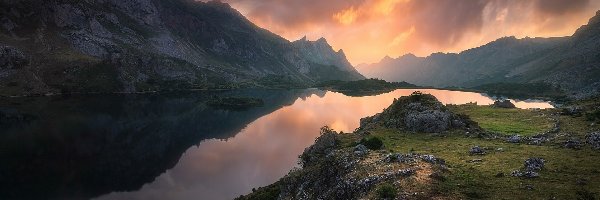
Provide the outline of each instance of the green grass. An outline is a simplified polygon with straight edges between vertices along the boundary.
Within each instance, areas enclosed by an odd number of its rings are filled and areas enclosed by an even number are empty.
[[[552,146],[538,146],[506,143],[501,140],[491,140],[464,136],[462,133],[454,132],[443,136],[403,133],[396,130],[383,128],[371,132],[372,136],[382,138],[387,150],[406,153],[412,151],[423,154],[432,154],[446,160],[451,171],[445,180],[433,185],[434,191],[458,198],[517,199],[524,199],[531,197],[542,199],[549,199],[553,197],[560,199],[576,199],[581,194],[593,193],[597,198],[600,193],[600,162],[595,162],[600,156],[600,152],[585,148],[581,150],[575,150]],[[522,167],[525,159],[531,157],[541,157],[547,160],[546,168],[541,171],[541,177],[534,179],[522,179],[510,176],[511,172]],[[484,155],[469,155],[469,149],[474,146],[480,146],[486,148],[488,153]],[[576,185],[577,180],[582,178],[587,179],[588,185]],[[524,185],[531,185],[535,188],[531,190],[524,189]],[[467,162],[474,159],[483,159],[483,162]],[[504,177],[494,177],[499,173],[503,173]],[[503,148],[503,151],[495,151],[499,148]]]
[[[481,127],[487,130],[507,135],[519,134],[525,136],[535,135],[550,130],[554,125],[554,123],[546,114],[542,115],[546,111],[539,111],[520,109],[514,109],[494,108],[490,106],[462,105],[457,106],[449,106],[450,109],[456,113],[465,114],[471,117],[474,121],[478,122]]]

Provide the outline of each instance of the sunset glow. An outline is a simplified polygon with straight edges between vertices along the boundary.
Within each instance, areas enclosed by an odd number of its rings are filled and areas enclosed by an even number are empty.
[[[600,0],[535,0],[531,1],[501,0],[460,1],[446,0],[423,1],[407,0],[333,0],[329,1],[313,0],[298,1],[294,0],[269,0],[259,1],[237,0],[223,0],[231,5],[256,24],[292,41],[299,39],[306,35],[312,41],[324,36],[335,49],[343,49],[352,64],[369,63],[376,62],[385,56],[397,57],[409,53],[424,57],[435,52],[458,52],[487,43],[503,36],[530,37],[555,37],[572,35],[577,28],[587,23],[588,19],[600,8]]]

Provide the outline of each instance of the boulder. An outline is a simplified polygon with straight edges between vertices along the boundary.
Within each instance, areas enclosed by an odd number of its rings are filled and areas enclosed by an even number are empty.
[[[534,158],[530,158],[526,160],[524,165],[526,170],[531,171],[539,171],[542,169],[543,169],[545,161],[543,158],[539,158],[535,157]]]
[[[469,150],[469,153],[472,155],[484,155],[486,153],[484,149],[478,146],[475,146],[473,147]]]
[[[587,142],[593,149],[600,150],[600,132],[594,132],[589,134],[588,134],[587,138]]]
[[[360,156],[362,156],[368,154],[369,149],[366,146],[362,144],[358,144],[358,145],[354,147],[354,154]]]

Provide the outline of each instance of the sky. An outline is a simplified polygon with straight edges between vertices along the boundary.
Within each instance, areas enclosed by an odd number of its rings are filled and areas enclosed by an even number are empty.
[[[600,7],[600,0],[220,0],[230,4],[255,24],[271,31],[291,41],[297,40],[305,36],[311,41],[323,37],[337,50],[343,49],[349,61],[354,64],[379,62],[384,56],[396,57],[409,53],[419,56],[425,56],[437,52],[457,52],[482,45],[504,36],[528,37],[551,37],[572,35],[577,28],[587,23]]]

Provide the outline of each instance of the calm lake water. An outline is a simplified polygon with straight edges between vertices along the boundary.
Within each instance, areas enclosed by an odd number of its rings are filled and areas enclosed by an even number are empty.
[[[107,200],[152,199],[230,199],[250,192],[252,188],[268,185],[282,177],[291,169],[297,166],[298,155],[316,139],[320,127],[327,125],[338,131],[350,132],[359,126],[359,119],[380,112],[392,103],[393,99],[411,94],[414,90],[398,90],[377,96],[355,97],[313,89],[301,90],[251,90],[216,92],[198,92],[182,94],[157,94],[137,95],[0,99],[0,143],[0,199],[87,199],[91,198]],[[218,110],[204,105],[214,95],[221,96],[239,96],[262,98],[265,102],[264,106],[241,111]],[[494,103],[491,98],[477,93],[428,89],[420,91],[434,95],[445,104],[461,104],[473,102],[483,105]],[[548,102],[534,101],[515,101],[518,108],[552,108]]]

